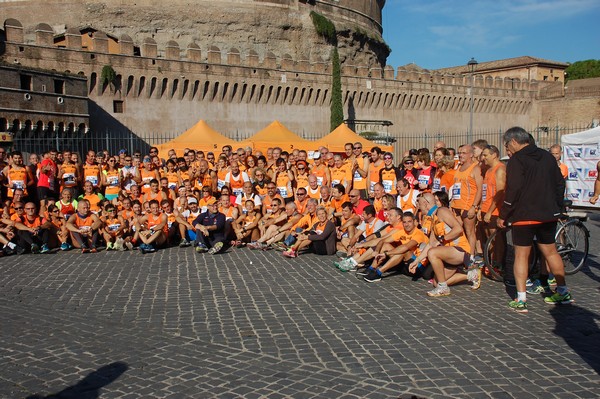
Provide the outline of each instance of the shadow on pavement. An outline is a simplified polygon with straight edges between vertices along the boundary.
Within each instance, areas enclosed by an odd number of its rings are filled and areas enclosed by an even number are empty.
[[[562,337],[567,344],[572,348],[575,353],[598,373],[600,373],[600,330],[595,322],[600,320],[600,315],[578,306],[571,304],[569,305],[558,305],[551,308],[550,313],[555,319],[556,325],[553,331],[557,336]]]
[[[89,374],[75,385],[68,387],[61,391],[55,394],[51,394],[46,396],[34,395],[28,397],[25,399],[96,399],[100,397],[100,389],[110,384],[122,375],[128,368],[127,364],[120,362],[115,362],[108,365],[104,366]]]

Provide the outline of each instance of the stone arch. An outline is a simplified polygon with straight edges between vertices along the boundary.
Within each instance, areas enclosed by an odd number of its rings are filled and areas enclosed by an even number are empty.
[[[137,97],[141,97],[143,94],[145,89],[146,83],[146,77],[144,76],[140,76],[138,85],[137,90]],[[157,77],[152,77],[151,80],[150,88],[147,90],[146,94],[146,98],[149,98],[152,94],[156,86]]]
[[[212,89],[210,95],[209,101],[215,101],[215,98],[218,102],[218,93],[220,85],[220,83],[219,81],[215,81],[213,84]]]
[[[165,94],[167,91],[169,80],[167,77],[164,77],[161,82],[160,88],[158,94],[158,98],[162,98]]]
[[[199,80],[195,80],[190,94],[190,99],[193,100],[197,98],[198,93],[200,85],[200,81]]]
[[[185,97],[189,90],[189,87],[190,83],[189,79],[183,79],[183,83],[181,87],[180,94],[178,97],[180,101],[181,100]]]
[[[90,76],[89,83],[88,94],[92,94],[97,84],[97,74],[96,72],[92,72]]]
[[[12,122],[11,131],[14,135],[15,134],[21,129],[21,122],[19,119],[15,119]]]
[[[176,78],[172,80],[171,85],[171,90],[170,90],[168,98],[172,98],[176,97],[176,94],[179,88],[179,79]]]
[[[135,83],[135,78],[133,75],[129,75],[127,79],[125,94],[126,97],[129,96],[134,87]]]

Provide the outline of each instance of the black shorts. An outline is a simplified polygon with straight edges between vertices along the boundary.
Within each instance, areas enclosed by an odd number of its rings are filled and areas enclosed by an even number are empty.
[[[531,246],[533,243],[534,236],[539,244],[551,244],[555,243],[555,238],[557,222],[547,222],[547,223],[524,225],[512,225],[512,234],[513,244],[519,246]]]
[[[38,198],[39,200],[52,199],[56,200],[56,194],[51,190],[47,187],[37,187]]]

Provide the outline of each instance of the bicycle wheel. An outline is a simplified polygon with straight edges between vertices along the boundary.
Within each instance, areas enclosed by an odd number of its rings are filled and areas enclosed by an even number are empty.
[[[507,236],[511,232],[508,230],[497,230],[493,233],[492,233],[486,242],[484,249],[484,260],[487,271],[486,275],[491,279],[495,281],[502,281],[505,271],[505,266],[508,260],[511,265],[514,260],[514,251],[510,254],[505,249],[507,245]],[[509,255],[513,255],[511,259],[509,259]]]
[[[484,252],[484,259],[486,268],[488,272],[486,276],[495,281],[502,281],[514,283],[514,275],[513,271],[514,261],[514,248],[512,240],[512,232],[509,228],[504,230],[496,230],[488,239],[485,245]],[[531,272],[535,266],[539,266],[538,261],[540,260],[536,243],[534,241],[531,252],[529,262],[529,272]]]
[[[587,259],[589,250],[589,231],[581,221],[577,220],[570,220],[558,229],[555,237],[557,249],[563,260],[565,270],[565,274],[570,275],[577,273],[584,265]]]

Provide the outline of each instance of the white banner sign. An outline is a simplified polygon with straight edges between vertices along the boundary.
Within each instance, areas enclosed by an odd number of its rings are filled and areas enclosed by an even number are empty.
[[[600,143],[598,144],[582,144],[574,145],[568,144],[563,147],[563,161],[568,167],[568,178],[566,184],[566,197],[573,202],[574,206],[592,207],[593,206],[589,201],[593,195],[594,189],[594,185],[598,175],[597,164],[600,160]],[[600,201],[594,206],[600,208]]]

